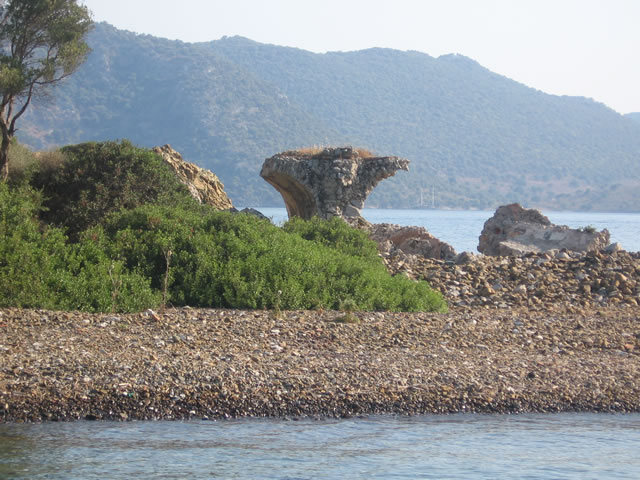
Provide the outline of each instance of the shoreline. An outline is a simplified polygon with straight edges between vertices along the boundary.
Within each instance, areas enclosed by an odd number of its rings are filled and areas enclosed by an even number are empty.
[[[11,309],[0,311],[0,422],[24,422],[94,420],[214,419],[244,417],[338,417],[380,414],[579,412],[640,412],[640,310],[632,306],[610,306],[581,312],[531,311],[525,308],[497,309],[486,308],[454,309],[448,314],[367,312],[356,313],[358,323],[338,323],[341,312],[325,311],[275,312],[181,308],[155,314],[148,312],[122,315]]]

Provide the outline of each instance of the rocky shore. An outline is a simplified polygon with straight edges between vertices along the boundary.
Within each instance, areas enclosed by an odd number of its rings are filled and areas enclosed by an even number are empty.
[[[449,314],[426,314],[356,313],[357,323],[341,323],[341,312],[283,312],[183,309],[125,315],[84,314],[12,309],[0,311],[0,422],[90,419],[143,419],[222,418],[244,416],[344,416],[380,413],[406,414],[472,412],[640,411],[640,310],[634,305],[623,303],[560,313],[551,309],[454,307]]]
[[[459,309],[482,307],[504,309],[524,307],[530,310],[550,313],[565,312],[588,315],[595,309],[609,306],[636,307],[640,304],[640,253],[620,250],[579,253],[563,250],[540,253],[530,253],[523,256],[509,256],[495,257],[464,253],[453,262],[399,253],[384,257],[388,269],[394,274],[405,274],[412,278],[425,280],[447,297],[450,305]]]

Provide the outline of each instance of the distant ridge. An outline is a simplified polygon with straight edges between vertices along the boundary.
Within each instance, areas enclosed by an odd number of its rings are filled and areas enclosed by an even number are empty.
[[[310,145],[357,145],[381,155],[397,155],[411,159],[410,173],[401,173],[383,183],[368,197],[367,206],[409,208],[419,205],[421,189],[433,190],[435,207],[492,209],[501,204],[517,202],[530,207],[577,210],[640,211],[640,124],[634,114],[623,116],[604,105],[582,97],[562,97],[545,94],[490,71],[462,55],[446,55],[435,58],[421,52],[375,48],[354,52],[311,53],[300,49],[263,44],[241,37],[225,37],[216,41],[193,44],[134,34],[100,23],[89,36],[93,52],[84,67],[55,92],[53,103],[33,108],[20,126],[19,139],[37,149],[83,141],[126,138],[143,147],[169,143],[187,159],[217,173],[234,204],[241,206],[282,205],[279,195],[257,175],[264,159],[278,152]]]
[[[635,121],[640,123],[640,112],[633,112],[625,115],[627,117]]]

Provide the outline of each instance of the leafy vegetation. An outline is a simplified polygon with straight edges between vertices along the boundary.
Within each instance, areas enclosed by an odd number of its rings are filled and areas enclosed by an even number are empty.
[[[59,154],[65,158],[55,169],[48,165],[32,173],[31,184],[38,189],[42,189],[45,197],[43,205],[46,209],[40,217],[47,223],[65,228],[68,233],[73,236],[100,222],[111,213],[124,209],[131,209],[147,203],[172,204],[191,201],[186,187],[181,184],[164,161],[153,152],[135,147],[128,141],[120,142],[93,142],[61,148]]]
[[[16,130],[16,122],[24,114],[32,99],[71,74],[84,62],[89,51],[85,38],[92,24],[90,13],[87,7],[77,4],[76,0],[5,0],[0,5],[0,131],[2,135],[0,145],[0,177],[3,181],[7,180],[9,173],[8,151]]]
[[[363,145],[378,155],[399,155],[411,159],[410,174],[401,172],[379,184],[367,201],[367,206],[409,208],[419,205],[422,189],[435,192],[435,207],[490,209],[517,201],[527,206],[552,209],[637,211],[640,200],[640,125],[591,99],[548,95],[491,72],[470,59],[455,54],[434,58],[422,53],[380,49],[322,54],[264,44],[237,37],[200,44],[189,44],[121,31],[105,24],[98,24],[88,39],[93,51],[86,63],[56,91],[56,104],[36,105],[26,115],[19,139],[38,149],[101,138],[129,138],[138,145],[152,146],[170,143],[188,159],[217,173],[235,204],[246,206],[282,206],[279,194],[258,176],[262,161],[275,153],[308,145]]]
[[[216,211],[198,204],[167,170],[157,155],[125,141],[81,144],[61,149],[62,161],[40,165],[36,158],[16,146],[13,151],[25,159],[22,173],[12,183],[0,185],[0,307],[14,306],[97,311],[134,311],[171,305],[263,309],[336,309],[345,304],[361,310],[446,311],[446,304],[441,295],[431,290],[425,282],[414,282],[403,276],[391,277],[378,257],[375,245],[362,233],[337,220],[290,221],[283,229],[251,215]]]
[[[69,243],[62,229],[42,225],[37,216],[41,208],[41,195],[28,186],[13,187],[1,182],[0,187],[0,307],[24,307],[68,310],[73,309],[92,311],[136,311],[158,303],[158,294],[152,291],[147,280],[135,272],[123,270],[123,264],[107,256],[106,251],[90,237],[78,243]]]

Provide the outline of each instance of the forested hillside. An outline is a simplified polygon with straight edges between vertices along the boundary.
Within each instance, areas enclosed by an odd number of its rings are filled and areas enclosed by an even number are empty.
[[[419,205],[421,188],[430,205],[433,188],[436,207],[489,209],[514,200],[529,206],[564,209],[637,211],[640,207],[640,124],[590,99],[548,95],[491,72],[469,58],[452,54],[434,58],[422,53],[379,49],[342,53],[315,54],[301,50],[257,43],[237,36],[200,44],[187,44],[118,30],[106,24],[97,24],[89,39],[93,52],[86,64],[55,93],[53,99],[30,110],[22,124],[19,139],[37,149],[90,140],[129,139],[142,147],[169,143],[189,160],[212,170],[220,177],[235,205],[282,205],[278,194],[258,176],[263,159],[277,152],[306,145],[353,144],[381,153],[403,156],[411,160],[410,173],[401,172],[380,184],[369,199],[367,206],[412,207]]]

